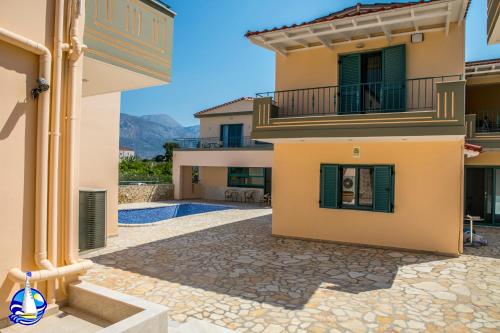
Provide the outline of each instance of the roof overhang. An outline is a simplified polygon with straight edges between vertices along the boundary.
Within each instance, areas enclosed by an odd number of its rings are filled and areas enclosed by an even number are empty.
[[[389,41],[395,36],[412,34],[418,32],[444,31],[448,34],[450,23],[457,22],[461,24],[466,14],[469,0],[436,0],[436,1],[416,3],[408,6],[359,15],[355,15],[343,18],[337,18],[317,23],[305,24],[293,27],[281,28],[259,33],[247,33],[248,38],[255,44],[285,56],[294,51],[319,47],[326,47],[333,50],[335,45],[379,38],[385,38]]]
[[[481,61],[471,62],[466,63],[465,74],[467,78],[476,76],[491,75],[500,74],[500,58],[494,59]]]

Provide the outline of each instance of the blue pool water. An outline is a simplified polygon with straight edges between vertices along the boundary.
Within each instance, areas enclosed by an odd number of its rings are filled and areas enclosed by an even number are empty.
[[[184,203],[168,206],[139,209],[127,209],[119,210],[118,215],[118,222],[121,224],[146,224],[178,217],[203,213],[230,209],[234,208],[229,206],[207,204],[189,203]]]

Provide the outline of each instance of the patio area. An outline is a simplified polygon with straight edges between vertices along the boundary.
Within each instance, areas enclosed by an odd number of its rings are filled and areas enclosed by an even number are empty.
[[[500,229],[476,228],[491,244],[481,248],[467,248],[465,254],[456,259],[434,255],[271,237],[271,209],[252,206],[239,205],[234,209],[176,218],[153,226],[134,228],[120,227],[119,236],[108,239],[108,247],[83,256],[97,263],[82,279],[90,282],[168,306],[170,319],[181,323],[190,318],[197,318],[240,332],[399,332],[498,332],[500,328]]]

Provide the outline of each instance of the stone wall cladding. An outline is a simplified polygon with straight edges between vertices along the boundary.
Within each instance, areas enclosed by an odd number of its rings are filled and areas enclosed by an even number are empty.
[[[174,190],[174,184],[146,184],[142,185],[119,185],[119,203],[150,202],[156,201],[171,200],[175,197],[173,196]]]

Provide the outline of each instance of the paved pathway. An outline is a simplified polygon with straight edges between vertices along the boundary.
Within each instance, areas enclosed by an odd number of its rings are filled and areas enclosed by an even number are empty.
[[[93,259],[97,265],[83,278],[88,281],[165,305],[169,308],[171,319],[182,323],[189,318],[199,318],[240,332],[470,332],[498,332],[500,328],[500,229],[479,229],[489,240],[492,245],[478,249],[467,249],[466,254],[458,258],[449,258],[432,255],[276,238],[271,236],[271,209],[236,209],[180,218],[154,226],[133,228],[121,227],[119,236],[110,239],[107,248],[85,256]]]

